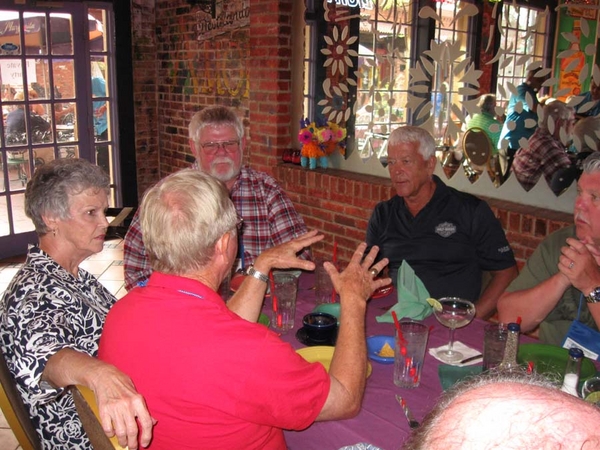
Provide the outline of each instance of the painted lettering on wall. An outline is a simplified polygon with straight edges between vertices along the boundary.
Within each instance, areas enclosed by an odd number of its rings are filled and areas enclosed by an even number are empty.
[[[206,12],[201,10],[196,13],[196,25],[197,39],[202,40],[209,39],[215,36],[229,32],[249,25],[249,0],[244,0],[230,1],[217,1],[215,5],[216,11],[215,18]]]
[[[235,43],[233,39],[226,43],[227,47],[216,53],[223,55],[218,59],[205,55],[201,52],[192,51],[171,70],[170,77],[175,80],[180,92],[186,95],[220,95],[235,98],[249,98],[249,85],[247,68],[248,48],[243,38]]]

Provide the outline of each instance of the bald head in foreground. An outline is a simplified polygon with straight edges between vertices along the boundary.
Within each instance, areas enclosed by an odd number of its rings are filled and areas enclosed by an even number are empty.
[[[591,404],[562,392],[541,376],[520,374],[491,374],[475,378],[457,385],[445,393],[431,412],[427,415],[422,424],[404,445],[403,450],[435,449],[454,450],[517,449],[521,450],[558,449],[581,449],[588,450],[600,448],[600,410]]]

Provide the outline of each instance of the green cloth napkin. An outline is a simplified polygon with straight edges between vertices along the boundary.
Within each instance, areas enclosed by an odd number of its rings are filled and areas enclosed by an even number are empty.
[[[382,315],[376,317],[377,322],[393,322],[393,318],[391,312],[395,310],[398,319],[407,318],[415,320],[422,320],[432,314],[432,307],[427,303],[426,299],[430,297],[429,293],[422,282],[407,262],[403,260],[397,276],[397,286],[398,302],[391,307],[387,312]]]
[[[438,368],[438,374],[442,388],[444,391],[450,388],[457,382],[472,376],[480,375],[482,372],[482,365],[470,366],[463,366],[463,367],[441,364]]]

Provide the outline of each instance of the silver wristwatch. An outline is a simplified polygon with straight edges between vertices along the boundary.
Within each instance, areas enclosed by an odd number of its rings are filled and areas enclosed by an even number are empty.
[[[590,292],[588,296],[586,296],[586,301],[589,303],[596,303],[600,302],[600,287],[596,287]]]
[[[254,268],[252,264],[247,268],[246,273],[246,275],[253,277],[268,284],[269,280],[268,276]]]

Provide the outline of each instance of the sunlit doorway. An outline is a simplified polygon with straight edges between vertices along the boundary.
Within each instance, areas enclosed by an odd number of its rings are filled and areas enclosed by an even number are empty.
[[[0,129],[0,258],[26,253],[27,244],[36,241],[31,221],[24,215],[24,192],[26,184],[37,167],[56,158],[84,158],[98,164],[111,175],[111,206],[118,206],[120,197],[120,188],[115,180],[119,180],[116,116],[114,54],[112,34],[114,21],[111,3],[92,2],[89,7],[86,3],[63,3],[61,8],[18,7],[8,10],[0,10],[0,104],[3,116]]]

